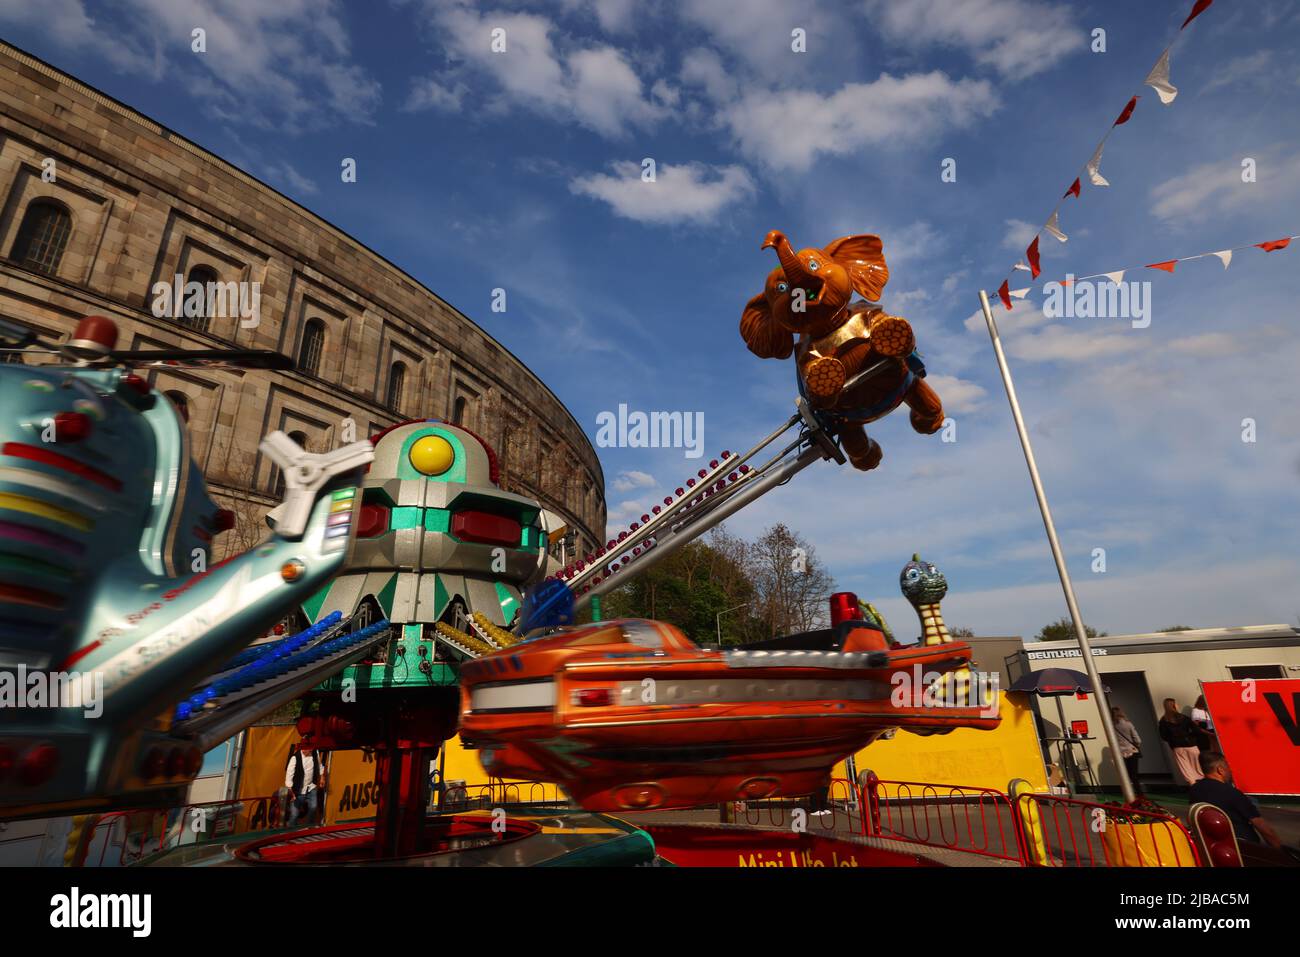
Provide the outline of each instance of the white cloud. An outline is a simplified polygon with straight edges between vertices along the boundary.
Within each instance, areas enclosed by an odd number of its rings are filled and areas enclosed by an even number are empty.
[[[637,488],[653,488],[656,484],[654,477],[648,473],[636,470],[627,470],[620,473],[616,479],[611,484],[611,488],[617,493],[625,493]]]
[[[468,91],[464,84],[457,82],[447,86],[433,78],[419,78],[412,85],[412,89],[402,109],[406,111],[417,111],[431,109],[449,112],[458,112],[461,108],[464,97]]]
[[[1269,559],[1183,566],[1179,563],[1156,569],[1110,569],[1106,575],[1072,576],[1083,617],[1089,625],[1113,634],[1144,633],[1179,623],[1205,627],[1295,623],[1294,583],[1300,574],[1300,566],[1292,559]],[[975,590],[954,587],[944,602],[945,619],[973,627],[977,634],[1019,634],[1030,639],[1041,626],[1066,614],[1064,597],[1058,581],[1046,579],[1036,583],[1018,583],[1013,586]],[[885,616],[896,614],[901,622],[909,609],[900,599],[887,598],[877,602]],[[1241,603],[1224,602],[1225,594],[1251,595],[1248,611]]]
[[[569,94],[573,113],[586,125],[605,135],[618,135],[626,124],[643,126],[664,116],[662,108],[643,97],[641,81],[621,53],[610,46],[577,51],[568,58]]]
[[[1242,155],[1235,155],[1197,165],[1151,189],[1152,214],[1165,221],[1200,222],[1261,205],[1275,207],[1296,194],[1296,184],[1300,177],[1300,153],[1284,156],[1281,147],[1276,146],[1249,153],[1255,161],[1257,182],[1243,182]]]
[[[719,47],[769,75],[775,65],[802,62],[791,56],[791,31],[797,27],[805,29],[809,37],[825,36],[837,29],[836,13],[826,11],[814,0],[802,0],[798,4],[785,0],[682,0],[679,13],[688,23],[698,26],[714,40]]]
[[[667,115],[663,104],[645,95],[642,82],[622,52],[608,45],[597,45],[573,49],[558,49],[553,39],[566,36],[549,18],[527,13],[483,13],[460,0],[428,0],[426,7],[436,23],[438,37],[463,67],[490,75],[500,87],[500,96],[493,106],[506,110],[517,107],[576,122],[605,136],[619,137],[630,127],[650,126]],[[452,74],[430,79],[440,89],[453,88],[459,80]],[[495,29],[504,31],[505,52],[493,52],[492,43]]]
[[[339,3],[328,0],[277,0],[276,4],[244,3],[209,4],[203,0],[120,0],[133,30],[111,29],[94,21],[82,0],[56,0],[42,4],[0,3],[0,19],[46,28],[56,42],[72,50],[97,52],[118,68],[162,79],[171,75],[222,120],[270,129],[296,130],[320,128],[337,119],[369,124],[381,100],[380,84],[352,59]],[[206,31],[206,53],[190,52],[191,32],[198,27]]]
[[[641,515],[649,513],[649,508],[639,501],[625,500],[607,510],[606,534],[612,537],[616,537],[618,531],[626,529],[632,521],[638,521]]]
[[[972,412],[982,406],[988,394],[986,389],[976,383],[953,376],[932,374],[927,376],[927,381],[940,396],[946,412],[958,414]]]
[[[655,182],[642,181],[642,166],[634,161],[621,161],[611,164],[612,173],[596,173],[578,177],[570,182],[570,189],[576,194],[589,196],[607,202],[617,215],[641,222],[662,224],[686,221],[710,221],[723,208],[753,194],[756,186],[749,174],[740,166],[712,167],[696,162],[677,165],[665,164],[657,165]]]
[[[687,85],[702,88],[708,97],[715,102],[724,102],[732,99],[737,95],[739,88],[737,80],[731,75],[723,64],[720,56],[713,50],[706,48],[695,48],[687,52],[683,57],[680,72],[682,82]]]
[[[1085,35],[1075,22],[1069,5],[1037,2],[1033,0],[864,0],[869,21],[890,41],[917,48],[939,45],[964,49],[976,62],[1012,79],[1022,79],[1051,68],[1061,58],[1087,49]]]
[[[1017,250],[1023,253],[1036,235],[1040,227],[1023,220],[1011,218],[1005,221],[1006,232],[1002,241],[1003,247]],[[1042,243],[1039,248],[1044,248]]]
[[[828,95],[808,90],[753,90],[723,110],[723,119],[743,153],[773,170],[801,172],[807,170],[819,155],[850,155],[868,146],[892,147],[925,140],[951,129],[964,128],[991,114],[999,103],[988,81],[963,79],[954,81],[940,71],[896,77],[885,73],[871,83],[851,83]]]
[[[1134,337],[1142,334],[1141,330],[1130,330],[1129,325],[1103,320],[1078,320],[1079,326],[1050,325],[1039,332],[1010,340],[1008,351],[1016,358],[1033,361],[1082,361],[1105,357],[1122,355],[1135,349]]]
[[[1174,340],[1165,347],[1171,351],[1187,355],[1202,357],[1214,357],[1239,353],[1245,350],[1246,345],[1241,335],[1230,335],[1226,333],[1206,333]]]
[[[39,26],[52,38],[62,45],[74,47],[94,43],[100,31],[80,0],[52,0],[39,4],[26,3],[21,0],[3,0],[0,4],[0,19],[27,27]]]
[[[1035,224],[1019,219],[1005,219],[1005,233],[1002,240],[1002,246],[1015,251],[1019,257],[1017,261],[1028,265],[1026,253],[1035,236],[1040,236],[1039,249],[1040,259],[1064,255],[1067,251],[1067,246],[1042,230],[1042,224]],[[1010,284],[1013,288],[1018,286],[1018,278],[1026,283],[1030,282],[1030,273],[1018,271],[1012,276]],[[1081,237],[1086,235],[1086,230],[1072,230],[1072,235]]]
[[[265,170],[267,178],[274,183],[282,184],[291,190],[302,194],[313,195],[319,192],[319,188],[313,180],[301,174],[287,160],[278,163],[266,165]]]
[[[995,301],[990,300],[994,308],[994,315],[1000,335],[1005,339],[1010,334],[1034,328],[1045,322],[1047,318],[1037,304],[1028,299],[1012,301],[1012,310],[1008,311]],[[981,335],[987,335],[987,324],[982,310],[977,310],[965,319],[963,324],[968,331]]]
[[[1007,352],[1015,358],[1030,361],[1082,361],[1125,354],[1132,351],[1148,340],[1143,338],[1146,330],[1133,328],[1128,320],[1110,319],[1075,319],[1049,323],[1039,304],[1026,299],[1013,301],[1013,308],[1009,313],[995,300],[991,302],[1001,339]],[[982,311],[975,311],[963,322],[967,330],[981,336],[987,336],[987,325]]]
[[[566,8],[588,10],[595,16],[601,28],[609,33],[620,33],[628,31],[633,25],[633,14],[638,5],[638,0],[563,0],[563,4]]]
[[[1211,79],[1202,89],[1202,94],[1239,84],[1262,89],[1275,85],[1278,79],[1278,72],[1274,67],[1274,54],[1272,50],[1265,49],[1230,59],[1217,66]]]

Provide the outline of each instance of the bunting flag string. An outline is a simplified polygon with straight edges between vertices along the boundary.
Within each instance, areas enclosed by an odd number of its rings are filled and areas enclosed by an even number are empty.
[[[1068,235],[1060,228],[1059,217],[1060,209],[1067,198],[1081,199],[1081,188],[1084,174],[1093,187],[1106,187],[1111,184],[1100,172],[1102,153],[1107,140],[1115,129],[1128,123],[1133,116],[1141,96],[1134,93],[1108,129],[1090,158],[1057,203],[1039,233],[1046,232],[1062,243],[1068,242]],[[1170,79],[1170,53],[1177,37],[1164,50],[1142,83],[1153,89],[1163,105],[1171,104],[1179,92]],[[1039,235],[1036,235],[1026,251],[1027,267],[1018,262],[1011,271],[1029,269],[1032,279],[1037,279],[1040,273]],[[1213,0],[1197,0],[1179,30],[1179,34],[1211,5]],[[999,295],[1007,309],[1011,308],[1010,298],[1014,293],[1009,289],[1010,273],[999,288]],[[1167,264],[1152,264],[1152,268],[1164,268]]]
[[[1117,286],[1127,273],[1142,269],[1153,269],[1173,274],[1178,264],[1204,258],[1216,257],[1226,270],[1232,261],[1234,252],[1257,248],[1267,253],[1286,249],[1294,239],[1300,239],[1300,234],[1263,242],[1253,243],[1157,262],[1131,266],[1125,268],[1059,280],[1060,285],[1067,286],[1081,281],[1104,278]],[[998,291],[1005,306],[1010,309],[1010,299],[1024,299],[1031,288],[1010,291],[1008,282],[1004,282]]]

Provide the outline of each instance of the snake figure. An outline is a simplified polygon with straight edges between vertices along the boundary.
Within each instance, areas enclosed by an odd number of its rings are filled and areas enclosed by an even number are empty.
[[[933,645],[952,641],[941,614],[939,604],[947,590],[947,581],[935,565],[921,560],[918,554],[914,554],[911,562],[905,565],[900,575],[900,587],[904,596],[918,613],[923,631],[922,644]]]
[[[911,561],[905,565],[900,575],[900,587],[904,596],[918,613],[922,628],[922,643],[927,646],[953,642],[942,617],[940,603],[947,591],[947,580],[934,564],[923,561],[915,552]],[[994,699],[989,689],[975,682],[975,670],[966,665],[946,673],[934,684],[933,693],[938,700],[950,702],[959,707],[991,707]],[[971,692],[973,682],[977,690],[973,697]]]

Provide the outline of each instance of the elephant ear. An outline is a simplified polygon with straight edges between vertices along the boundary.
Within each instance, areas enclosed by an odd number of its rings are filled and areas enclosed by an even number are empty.
[[[889,273],[883,254],[882,242],[877,235],[864,234],[839,238],[828,245],[825,250],[827,255],[847,270],[855,291],[868,300],[878,301],[888,279]]]
[[[784,359],[791,355],[794,345],[793,334],[778,325],[774,319],[765,294],[761,293],[749,301],[745,306],[740,324],[740,332],[750,351],[761,358],[773,358]]]

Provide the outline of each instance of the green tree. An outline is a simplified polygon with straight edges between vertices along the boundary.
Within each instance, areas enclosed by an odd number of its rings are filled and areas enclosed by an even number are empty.
[[[1194,630],[1191,626],[1181,625],[1176,625],[1169,627],[1160,629],[1159,633],[1168,633]]]
[[[727,552],[730,542],[718,547],[708,541],[695,541],[684,546],[671,556],[607,595],[601,608],[605,618],[628,617],[650,618],[673,624],[698,643],[715,641],[719,613],[753,600],[753,588],[745,571]],[[721,618],[723,641],[732,643],[744,640],[746,619],[733,613]]]
[[[694,541],[606,596],[601,609],[604,618],[629,617],[651,618],[674,624],[697,643],[716,643],[720,631],[723,644],[733,644],[813,629],[824,625],[828,613],[827,596],[835,589],[834,581],[817,558],[814,549],[797,533],[778,523],[750,543],[719,527],[706,538]]]
[[[1035,638],[1040,641],[1051,641],[1074,640],[1076,636],[1073,621],[1069,618],[1062,618],[1043,627]],[[1107,636],[1107,632],[1099,632],[1091,626],[1084,625],[1088,639]]]
[[[749,569],[757,595],[753,613],[765,623],[765,637],[773,637],[817,628],[826,625],[829,610],[827,598],[835,587],[834,580],[817,558],[813,546],[800,535],[779,522],[765,531],[748,549]]]

